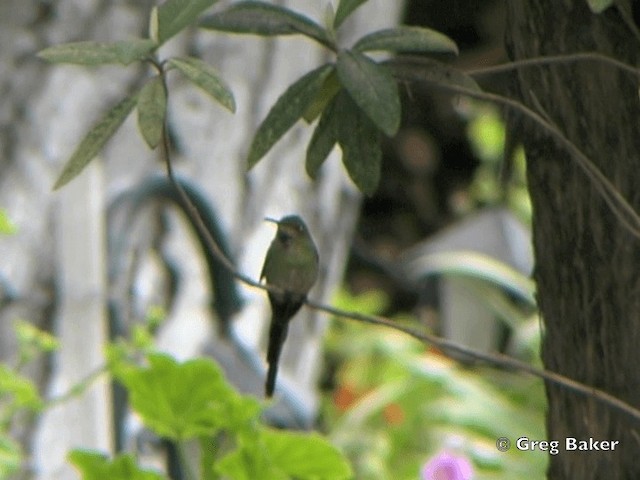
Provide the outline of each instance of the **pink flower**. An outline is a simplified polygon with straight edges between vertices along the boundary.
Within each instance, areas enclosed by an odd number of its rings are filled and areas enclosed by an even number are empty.
[[[421,473],[421,480],[471,480],[473,475],[473,471],[471,463],[464,456],[454,455],[445,451],[441,451],[427,462],[424,466]]]

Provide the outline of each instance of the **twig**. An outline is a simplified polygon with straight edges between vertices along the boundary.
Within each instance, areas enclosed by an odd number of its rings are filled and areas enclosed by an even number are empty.
[[[557,64],[564,64],[576,62],[589,61],[604,63],[636,76],[640,75],[640,69],[616,59],[596,52],[579,53],[559,55],[536,57],[514,61],[499,65],[468,70],[464,72],[471,76],[482,76],[503,73],[524,68]]]
[[[604,391],[587,385],[560,374],[551,371],[540,369],[519,360],[500,354],[490,354],[472,349],[441,337],[427,334],[410,327],[398,324],[387,318],[345,311],[310,300],[305,300],[306,305],[318,311],[322,311],[338,317],[378,325],[382,325],[405,333],[427,344],[435,345],[445,353],[455,352],[496,367],[508,368],[537,377],[554,384],[595,399],[635,419],[640,420],[640,410]],[[262,284],[239,272],[233,263],[224,254],[206,228],[197,209],[191,202],[174,175],[170,154],[169,138],[165,119],[165,125],[163,130],[162,155],[166,166],[168,177],[178,192],[192,221],[205,240],[207,246],[220,262],[239,280],[253,287],[268,291],[279,291],[274,287]],[[534,112],[512,100],[495,95],[477,92],[460,87],[439,85],[441,87],[477,98],[504,104],[523,112],[547,129],[564,145],[576,151],[582,163],[589,163],[588,159],[568,140],[556,129]],[[166,91],[166,80],[165,73],[161,65],[155,64],[160,74]]]

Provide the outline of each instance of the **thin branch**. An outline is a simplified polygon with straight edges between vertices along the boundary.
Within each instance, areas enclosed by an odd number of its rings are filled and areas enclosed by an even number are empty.
[[[520,113],[538,125],[564,148],[591,182],[593,186],[600,194],[607,205],[625,229],[635,237],[640,239],[640,216],[611,182],[578,147],[566,137],[558,127],[548,121],[541,115],[519,102],[503,96],[472,89],[457,85],[429,81],[421,75],[419,70],[412,69],[411,65],[399,60],[392,60],[387,62],[401,69],[397,75],[403,80],[422,81],[432,84],[439,89],[498,104]]]
[[[327,313],[337,317],[359,321],[365,323],[385,326],[403,332],[427,344],[434,345],[446,353],[455,352],[484,363],[498,367],[519,371],[592,398],[635,419],[640,420],[640,410],[602,390],[587,385],[555,372],[541,369],[502,354],[491,354],[475,350],[443,338],[425,333],[413,328],[398,324],[387,318],[342,310],[306,299],[305,304],[313,309]],[[206,228],[197,209],[190,200],[175,177],[171,161],[168,131],[165,120],[161,150],[168,176],[184,203],[189,216],[204,239],[207,246],[220,262],[239,280],[253,287],[268,291],[278,291],[277,288],[257,282],[238,271],[233,263],[224,254]],[[513,102],[503,97],[480,93],[459,87],[454,87],[458,92],[491,101],[494,96],[499,103]],[[162,67],[158,65],[160,74],[166,90],[166,77]],[[547,124],[543,119],[533,112],[520,105],[532,115],[539,119],[538,123]],[[571,146],[573,146],[559,131],[557,135]],[[588,159],[578,151],[588,164]]]
[[[466,70],[465,73],[471,76],[482,76],[503,73],[530,67],[553,65],[554,64],[564,64],[576,62],[589,61],[597,62],[609,65],[636,76],[640,76],[640,69],[609,56],[594,52],[586,52],[584,53],[579,53],[559,55],[536,57],[514,61],[504,64],[476,69]]]

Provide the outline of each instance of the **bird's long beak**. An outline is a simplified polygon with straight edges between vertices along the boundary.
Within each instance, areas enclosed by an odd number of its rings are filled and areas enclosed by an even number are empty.
[[[281,223],[277,220],[269,217],[265,217],[264,220],[265,221],[277,224]]]

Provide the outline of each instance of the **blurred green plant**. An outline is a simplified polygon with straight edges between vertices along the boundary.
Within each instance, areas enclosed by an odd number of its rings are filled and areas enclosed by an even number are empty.
[[[480,205],[494,205],[504,203],[527,225],[531,225],[531,205],[526,180],[526,159],[523,147],[518,145],[511,154],[511,158],[505,158],[506,127],[497,107],[486,103],[471,101],[466,101],[463,113],[469,120],[467,131],[468,138],[475,153],[481,163],[477,168],[470,189],[471,196]]]
[[[16,233],[17,228],[10,219],[5,209],[0,208],[0,234],[5,235],[10,235]]]
[[[472,461],[477,479],[544,478],[547,460],[545,453],[510,451],[503,454],[496,449],[496,440],[503,436],[515,441],[519,436],[544,439],[544,420],[545,400],[542,382],[538,380],[482,368],[465,368],[449,360],[433,349],[426,349],[423,344],[400,333],[383,328],[336,322],[331,326],[327,340],[329,363],[338,365],[335,377],[335,388],[324,401],[323,418],[330,439],[344,451],[353,464],[356,479],[392,478],[397,479],[415,479],[427,459],[443,449],[459,453]],[[352,297],[343,290],[336,300],[336,306],[374,314],[382,310],[386,302],[383,294],[375,291]]]

